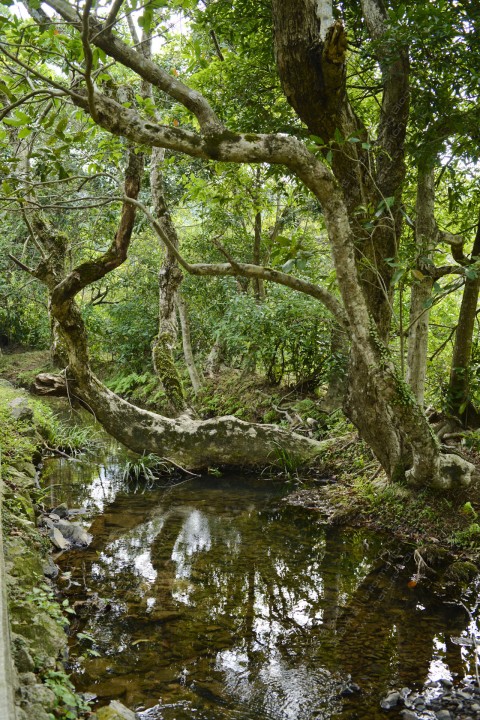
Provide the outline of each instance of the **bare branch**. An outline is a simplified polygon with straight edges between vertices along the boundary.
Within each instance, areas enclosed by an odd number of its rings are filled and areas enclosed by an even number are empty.
[[[13,255],[10,253],[8,253],[8,257],[20,268],[34,277],[36,277],[36,274],[34,270],[25,264]]]

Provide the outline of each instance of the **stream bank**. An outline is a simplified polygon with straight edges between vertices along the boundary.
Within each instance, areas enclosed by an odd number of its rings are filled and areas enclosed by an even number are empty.
[[[89,708],[81,695],[77,694],[65,671],[64,662],[68,646],[68,604],[58,601],[51,581],[58,571],[51,557],[52,546],[48,536],[37,527],[38,504],[43,496],[38,483],[37,465],[41,459],[39,448],[46,442],[52,442],[54,429],[51,411],[4,380],[0,380],[0,417],[1,479],[3,487],[2,519],[3,541],[11,637],[11,655],[13,659],[12,679],[15,696],[15,720],[42,720],[83,718],[90,714]]]
[[[324,522],[319,512],[287,504],[284,484],[227,472],[221,478],[203,477],[168,486],[126,482],[122,472],[122,449],[112,441],[90,462],[72,463],[62,457],[49,460],[42,475],[50,506],[64,502],[70,507],[82,507],[91,521],[92,545],[62,555],[59,584],[76,611],[71,651],[73,678],[78,689],[97,695],[96,708],[116,700],[136,711],[141,720],[349,720],[380,720],[404,717],[435,718],[435,712],[448,711],[452,696],[440,700],[444,682],[461,688],[462,678],[474,678],[475,667],[470,627],[477,627],[478,581],[465,591],[435,588],[425,581],[411,585],[416,570],[415,547],[370,530],[341,528]],[[388,712],[379,704],[397,690],[410,689]],[[420,702],[424,692],[438,704],[436,709]]]

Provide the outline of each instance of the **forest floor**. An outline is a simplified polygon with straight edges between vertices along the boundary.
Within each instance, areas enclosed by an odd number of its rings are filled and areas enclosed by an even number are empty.
[[[314,510],[328,523],[367,527],[386,532],[399,540],[421,547],[434,566],[433,554],[480,565],[480,435],[476,432],[467,433],[454,448],[477,466],[478,472],[468,488],[440,494],[429,489],[415,490],[402,485],[389,483],[375,458],[339,410],[329,414],[319,410],[318,396],[298,389],[272,387],[258,377],[242,375],[239,371],[229,370],[207,383],[195,402],[195,409],[199,417],[206,418],[230,414],[251,422],[276,423],[319,439],[338,438],[320,465],[314,468],[302,468],[292,457],[285,457],[283,471],[272,471],[271,475],[287,482],[292,488],[285,501]],[[19,349],[11,353],[0,355],[0,375],[15,384],[30,389],[38,372],[52,371],[48,351],[26,351]],[[162,413],[161,393],[153,403],[142,402],[142,397],[152,397],[150,375],[131,373],[106,382],[124,388],[123,397]]]

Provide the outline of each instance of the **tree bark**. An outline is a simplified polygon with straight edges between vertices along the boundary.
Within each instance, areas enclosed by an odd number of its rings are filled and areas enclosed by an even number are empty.
[[[193,390],[195,396],[199,393],[204,382],[204,378],[201,375],[196,365],[191,342],[190,330],[190,326],[187,307],[181,292],[177,291],[176,302],[181,326],[183,350],[186,364]]]
[[[477,276],[473,278],[466,278],[465,283],[456,333],[452,358],[449,384],[447,397],[449,411],[454,415],[459,418],[464,426],[471,424],[477,427],[480,423],[480,417],[478,412],[471,401],[470,390],[470,366],[474,327],[477,311],[478,299],[480,288],[480,276],[477,270]],[[480,256],[480,221],[479,221],[472,251],[472,258],[474,259]]]
[[[438,232],[434,214],[435,189],[434,182],[434,169],[419,170],[417,183],[416,218],[415,238],[417,247],[416,270],[416,276],[411,290],[410,313],[410,323],[408,337],[407,370],[406,379],[419,405],[423,408],[427,363],[428,339],[428,333],[430,310],[429,305],[434,279],[428,274],[423,274],[430,271],[429,265],[433,265],[433,252],[437,243]]]
[[[182,412],[187,408],[183,386],[173,355],[177,343],[178,331],[176,312],[177,293],[183,277],[174,254],[167,247],[165,259],[159,272],[159,309],[158,334],[153,343],[152,350],[152,360],[155,371],[165,391],[168,401],[174,412]],[[161,167],[164,157],[164,149],[152,148],[151,161],[150,184],[154,214],[159,224],[172,241],[178,249],[178,239],[165,201],[163,177]]]

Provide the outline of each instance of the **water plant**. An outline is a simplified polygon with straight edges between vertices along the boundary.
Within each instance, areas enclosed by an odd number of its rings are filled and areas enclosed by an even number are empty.
[[[172,462],[153,453],[140,455],[132,460],[127,460],[122,467],[122,477],[129,487],[130,490],[135,492],[141,489],[143,492],[154,487],[160,477],[166,477],[170,479],[177,468]]]

